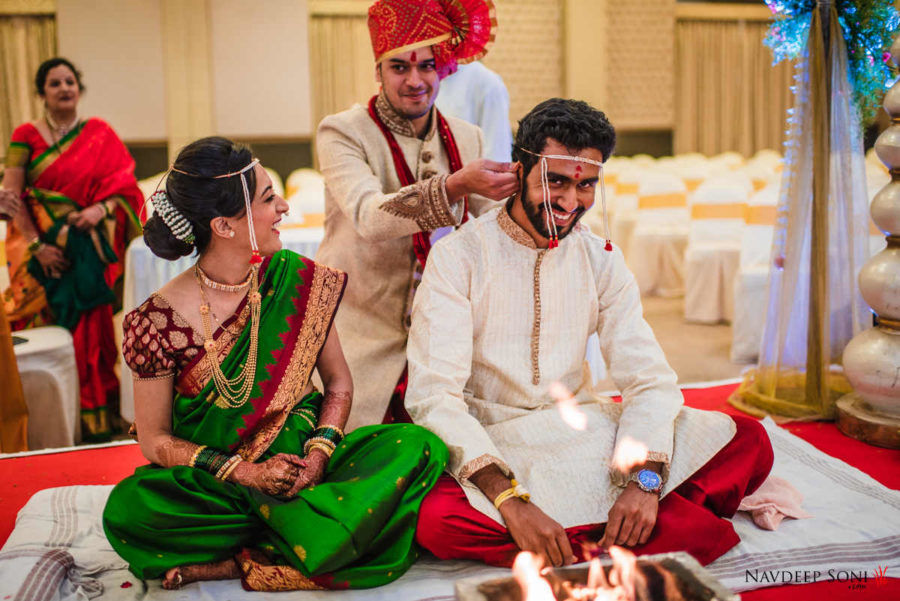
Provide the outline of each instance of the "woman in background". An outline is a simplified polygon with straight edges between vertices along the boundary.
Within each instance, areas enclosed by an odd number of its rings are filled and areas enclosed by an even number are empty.
[[[108,124],[97,118],[80,119],[76,109],[83,89],[80,72],[65,58],[52,58],[41,64],[35,78],[36,91],[46,104],[44,118],[19,126],[12,134],[3,180],[3,189],[25,201],[8,231],[7,246],[11,283],[3,299],[13,330],[53,324],[68,328],[73,334],[80,387],[82,434],[85,440],[105,440],[111,435],[110,408],[117,407],[118,383],[113,367],[117,359],[112,320],[123,269],[123,258],[128,241],[141,232],[137,214],[143,199],[134,176],[134,162],[124,145]]]
[[[256,590],[374,587],[402,576],[418,555],[413,539],[419,505],[446,466],[448,450],[435,435],[416,425],[369,426],[342,434],[351,407],[352,382],[333,323],[346,283],[345,274],[281,248],[278,227],[288,203],[274,192],[269,177],[247,148],[220,137],[200,139],[181,150],[166,181],[166,190],[151,195],[155,213],[146,224],[144,239],[155,255],[171,260],[197,252],[196,266],[177,276],[124,319],[123,357],[133,373],[137,432],[143,453],[151,463],[114,487],[104,512],[104,527],[109,541],[140,579],[162,578],[164,588],[177,588],[192,581],[241,578],[246,588]],[[309,379],[316,368],[324,385],[324,395],[314,389]]]

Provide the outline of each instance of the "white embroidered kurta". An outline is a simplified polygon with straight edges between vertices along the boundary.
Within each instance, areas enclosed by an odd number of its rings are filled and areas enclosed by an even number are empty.
[[[406,364],[407,320],[416,275],[416,259],[413,252],[412,234],[460,224],[463,203],[448,203],[444,183],[450,171],[449,160],[438,133],[434,116],[423,140],[416,137],[411,122],[397,115],[383,97],[378,98],[378,114],[391,130],[417,183],[401,188],[387,141],[363,105],[325,118],[319,126],[316,141],[320,169],[325,179],[325,235],[314,260],[348,273],[347,289],[334,321],[354,382],[354,400],[346,431],[382,421],[394,389]],[[449,116],[446,120],[453,133],[463,165],[481,156],[483,143],[479,128]],[[479,196],[469,196],[469,211],[477,216],[495,203]]]
[[[410,376],[405,405],[415,421],[442,437],[450,451],[449,472],[461,483],[472,506],[502,524],[500,513],[468,477],[492,462],[528,488],[534,503],[565,527],[606,522],[609,510],[620,493],[621,474],[610,474],[610,461],[618,444],[627,436],[646,445],[651,459],[666,463],[665,495],[700,468],[732,438],[736,426],[726,414],[686,409],[675,377],[643,316],[637,285],[619,250],[605,251],[605,242],[580,225],[552,250],[536,249],[530,237],[512,221],[504,208],[487,214],[446,237],[433,248],[415,300],[408,349]],[[593,393],[584,360],[587,338],[596,331],[609,372],[624,397],[621,404]],[[589,422],[586,431],[576,431],[564,423],[547,389],[555,380],[572,390]]]

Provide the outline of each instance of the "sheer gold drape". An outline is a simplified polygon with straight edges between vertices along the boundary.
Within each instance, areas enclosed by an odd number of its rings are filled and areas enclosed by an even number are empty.
[[[56,26],[55,17],[51,15],[29,16],[0,16],[0,157],[5,157],[6,151],[12,131],[21,123],[35,119],[42,114],[42,103],[34,91],[34,75],[40,63],[56,54]]]
[[[737,151],[747,157],[764,148],[780,150],[784,141],[786,112],[791,103],[792,70],[787,61],[773,67],[771,50],[762,44],[769,22],[744,20],[728,21],[702,20],[679,20],[676,25],[676,109],[674,139],[675,153],[694,152],[712,155],[725,151]]]

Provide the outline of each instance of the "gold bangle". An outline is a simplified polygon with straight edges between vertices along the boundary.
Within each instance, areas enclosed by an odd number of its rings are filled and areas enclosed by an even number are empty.
[[[304,452],[307,452],[308,448],[315,444],[326,446],[330,449],[331,453],[335,450],[336,446],[333,442],[323,437],[313,437],[308,439],[304,445]]]
[[[243,460],[240,455],[235,455],[223,466],[222,470],[224,470],[220,478],[222,481],[226,481],[231,474],[236,468]]]
[[[324,453],[328,459],[330,459],[334,450],[331,448],[321,443],[317,442],[311,442],[305,450],[306,455],[309,455],[312,450],[318,449]]]
[[[196,461],[202,451],[208,447],[205,445],[201,445],[196,448],[188,463],[188,467],[195,467]]]
[[[235,454],[228,459],[221,467],[215,475],[216,479],[224,480],[230,472],[242,459],[240,455]]]

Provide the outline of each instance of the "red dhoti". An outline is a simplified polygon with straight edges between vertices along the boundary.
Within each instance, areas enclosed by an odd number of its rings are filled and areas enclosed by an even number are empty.
[[[690,478],[660,500],[656,524],[648,542],[630,549],[639,555],[686,550],[704,565],[709,563],[736,545],[740,540],[731,523],[725,519],[734,515],[743,497],[756,490],[769,473],[773,462],[773,451],[765,430],[756,420],[742,417],[733,417],[738,430],[732,440]],[[459,484],[450,476],[444,474],[424,500],[419,513],[416,537],[419,544],[441,559],[468,559],[505,567],[511,566],[516,554],[520,551],[504,526],[473,508]],[[605,524],[590,524],[567,528],[566,531],[576,557],[583,558],[582,546],[587,543],[596,543],[603,535]]]

